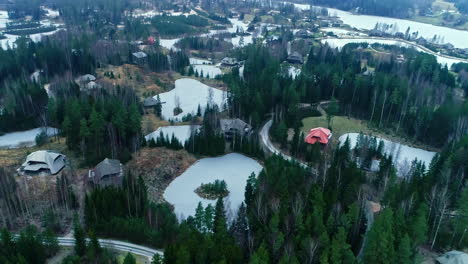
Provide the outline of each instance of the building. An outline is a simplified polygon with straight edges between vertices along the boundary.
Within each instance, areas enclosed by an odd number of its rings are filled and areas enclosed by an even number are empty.
[[[101,162],[93,169],[88,171],[88,182],[96,186],[104,187],[113,185],[114,186],[119,186],[122,184],[123,172],[123,166],[119,160],[110,159],[106,158]]]
[[[443,264],[468,264],[468,254],[465,253],[460,251],[454,251],[456,250],[447,252],[436,259],[438,263]]]
[[[239,65],[239,62],[234,58],[226,57],[224,58],[223,58],[221,62],[222,66],[234,67],[235,66]]]
[[[220,119],[220,128],[226,139],[232,139],[233,136],[237,135],[241,136],[245,136],[249,135],[252,131],[252,127],[251,126],[240,119]]]
[[[147,54],[141,51],[133,53],[132,52],[133,60],[133,61],[135,64],[142,65],[146,64],[147,58]]]
[[[322,127],[318,127],[318,128],[311,129],[309,133],[304,139],[305,142],[309,144],[314,144],[317,142],[321,143],[322,144],[328,144],[329,141],[332,136],[332,134],[330,130]]]
[[[153,97],[149,97],[144,99],[143,104],[145,108],[151,108],[157,105],[157,100]]]
[[[290,63],[299,64],[303,64],[304,61],[302,56],[297,52],[294,52],[287,57],[287,61]]]
[[[299,38],[311,38],[312,36],[312,34],[308,31],[304,29],[299,30],[298,32],[296,32],[295,36]]]
[[[425,38],[421,37],[420,36],[417,40],[416,38],[416,43],[420,45],[424,46],[428,44],[428,42]]]
[[[19,173],[25,175],[54,175],[60,172],[65,166],[65,162],[66,156],[62,154],[47,150],[41,150],[32,153],[28,155],[25,162],[21,166],[18,170]]]

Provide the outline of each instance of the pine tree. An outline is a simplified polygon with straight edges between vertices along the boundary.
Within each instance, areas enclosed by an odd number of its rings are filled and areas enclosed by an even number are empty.
[[[134,256],[130,253],[127,253],[127,254],[124,260],[123,264],[136,264],[136,260]]]
[[[410,264],[414,263],[412,260],[412,254],[410,238],[409,238],[408,234],[405,234],[399,243],[397,254],[398,252],[397,258],[398,264]]]
[[[85,233],[81,226],[77,221],[74,226],[75,249],[75,254],[79,256],[84,256],[86,253],[86,248],[87,250],[86,244],[86,240]]]

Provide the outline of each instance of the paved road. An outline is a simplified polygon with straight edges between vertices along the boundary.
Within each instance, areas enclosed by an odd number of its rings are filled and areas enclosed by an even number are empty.
[[[117,250],[131,253],[145,257],[152,261],[153,256],[156,254],[163,255],[163,251],[150,248],[126,242],[114,240],[103,239],[99,239],[100,246],[104,248]],[[75,243],[75,239],[68,237],[58,237],[57,239],[60,246],[74,247]]]
[[[263,145],[269,152],[273,154],[282,156],[285,160],[291,161],[295,161],[305,167],[308,167],[308,165],[286,154],[285,154],[275,147],[271,141],[269,135],[269,131],[273,123],[272,119],[270,119],[270,120],[266,122],[260,131],[259,134],[261,138],[261,141]]]

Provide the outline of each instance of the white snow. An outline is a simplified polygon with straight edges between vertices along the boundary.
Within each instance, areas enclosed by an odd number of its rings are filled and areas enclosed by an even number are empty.
[[[4,28],[6,27],[6,23],[9,22],[9,18],[8,13],[7,11],[0,10],[0,28]]]
[[[292,79],[296,79],[296,77],[300,75],[301,71],[301,69],[291,66],[289,66],[288,71],[289,76],[293,77],[292,78]]]
[[[189,57],[190,64],[193,65],[212,65],[213,63],[212,61],[204,59],[202,59],[191,57],[190,59]]]
[[[0,148],[5,148],[7,149],[23,147],[30,147],[35,145],[35,139],[37,135],[44,131],[46,132],[48,136],[53,136],[57,134],[58,130],[54,128],[50,127],[44,127],[42,128],[37,128],[25,131],[13,132],[5,134],[2,136],[0,136]]]
[[[60,15],[58,10],[54,10],[43,6],[40,7],[45,11],[46,11],[46,17],[52,18],[56,18],[60,16]]]
[[[176,80],[174,89],[168,92],[159,94],[162,104],[162,117],[166,120],[172,120],[177,122],[181,121],[182,117],[190,113],[196,114],[199,104],[203,112],[208,103],[208,99],[211,89],[212,93],[212,104],[217,104],[220,108],[224,107],[224,103],[226,100],[225,92],[208,86],[196,80],[188,78],[184,78]],[[177,97],[180,102],[180,107],[183,112],[175,116],[173,111],[176,105]]]
[[[377,23],[385,23],[389,25],[393,25],[393,31],[405,32],[408,27],[410,28],[410,33],[417,32],[423,37],[431,40],[434,35],[438,35],[445,40],[445,42],[453,44],[456,48],[468,48],[468,31],[461,30],[440,26],[436,26],[430,24],[395,18],[354,14],[349,12],[331,8],[327,8],[330,15],[339,17],[344,23],[354,28],[370,30],[374,28]],[[296,8],[303,10],[309,10],[311,5],[298,4],[294,4]]]
[[[403,47],[408,48],[412,48],[418,51],[430,54],[436,57],[437,60],[442,66],[447,65],[448,69],[454,64],[461,62],[467,63],[467,61],[463,59],[448,58],[446,57],[427,52],[427,51],[420,48],[414,45],[396,39],[394,40],[375,39],[369,38],[343,39],[328,38],[330,39],[322,39],[321,42],[326,43],[331,47],[340,49],[346,45],[350,43],[360,43],[377,44],[375,43],[386,45],[391,45]]]
[[[397,172],[398,176],[403,177],[407,174],[410,168],[412,162],[416,159],[423,162],[427,168],[428,168],[433,158],[436,154],[436,152],[427,151],[422,149],[412,147],[402,144],[383,139],[377,137],[378,142],[383,141],[384,143],[384,153],[387,155],[392,155]],[[345,142],[347,137],[349,138],[350,146],[352,149],[356,146],[359,133],[348,133],[340,136],[339,141],[342,145]]]
[[[205,78],[209,78],[214,79],[217,75],[221,75],[223,74],[221,70],[218,66],[214,65],[193,65],[194,72],[198,72],[198,74],[199,74],[203,73],[203,77]]]
[[[191,126],[189,125],[184,125],[182,126],[170,126],[160,127],[155,131],[145,136],[145,138],[147,141],[151,139],[152,138],[156,141],[160,135],[161,131],[165,137],[171,138],[173,134],[182,144],[188,140],[190,136],[191,132]],[[194,126],[195,130],[199,128],[199,126]]]
[[[175,45],[180,39],[181,38],[178,38],[174,39],[160,39],[160,46],[161,46],[169,50],[171,50],[178,51],[179,49],[175,47]]]
[[[193,191],[203,183],[211,183],[217,179],[226,181],[230,193],[225,199],[225,204],[228,211],[235,212],[244,200],[244,196],[246,181],[253,171],[257,176],[263,167],[256,161],[243,155],[235,153],[233,153],[219,157],[202,159],[190,167],[181,175],[172,182],[165,191],[163,195],[166,201],[174,205],[175,214],[181,219],[194,215],[197,206],[200,201],[205,208],[209,204],[215,205],[216,200],[209,200],[200,197]]]

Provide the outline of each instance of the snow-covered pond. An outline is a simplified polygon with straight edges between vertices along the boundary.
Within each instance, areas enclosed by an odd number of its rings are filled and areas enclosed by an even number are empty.
[[[408,20],[377,16],[353,14],[349,12],[331,8],[327,8],[330,15],[339,17],[345,24],[355,28],[369,30],[373,29],[377,23],[385,23],[391,25],[396,25],[393,31],[405,32],[408,27],[410,28],[410,33],[417,32],[423,37],[430,40],[434,35],[438,35],[447,42],[452,44],[458,48],[468,48],[468,31],[459,30],[446,27],[437,26]],[[311,5],[298,4],[294,4],[296,8],[303,10],[308,10]]]
[[[189,125],[185,125],[181,126],[170,126],[160,127],[155,131],[145,136],[145,140],[155,139],[155,142],[162,132],[162,134],[170,139],[173,135],[183,144],[188,140],[192,132],[192,129],[198,129],[199,127],[198,125],[193,127],[193,128]]]
[[[221,75],[223,74],[220,68],[216,65],[193,65],[194,72],[198,72],[199,75],[203,74],[204,79],[205,78],[209,78],[214,79],[216,76]]]
[[[442,65],[447,65],[448,69],[454,64],[458,63],[463,62],[467,63],[467,61],[462,59],[449,58],[444,56],[442,56],[432,53],[430,53],[414,45],[409,44],[409,43],[398,40],[375,39],[371,38],[340,39],[334,38],[329,38],[327,39],[322,39],[321,42],[326,43],[331,47],[340,49],[344,46],[350,43],[360,43],[377,44],[375,43],[386,45],[391,45],[409,48],[412,48],[418,51],[430,54],[436,57],[437,61]]]
[[[5,149],[24,147],[30,147],[36,145],[35,140],[36,136],[40,134],[42,131],[46,132],[48,136],[53,136],[57,134],[58,130],[54,128],[48,127],[44,127],[42,128],[37,128],[25,131],[21,131],[8,133],[0,136],[0,148],[7,148]]]
[[[182,117],[190,113],[196,114],[199,105],[200,106],[203,114],[205,108],[209,101],[210,92],[212,96],[210,103],[218,105],[221,109],[224,105],[227,96],[225,92],[211,87],[191,78],[184,78],[176,80],[174,89],[168,92],[159,94],[162,104],[162,117],[166,120],[172,120],[176,122],[182,121]],[[178,104],[183,111],[177,115],[174,115],[174,109]]]
[[[190,167],[170,184],[164,193],[164,199],[174,206],[174,210],[179,219],[194,215],[197,206],[200,201],[205,208],[209,204],[215,205],[216,200],[209,200],[200,197],[193,191],[203,183],[211,183],[217,179],[226,181],[230,193],[225,199],[225,207],[231,212],[235,212],[244,200],[244,196],[246,181],[252,172],[257,175],[262,170],[262,166],[255,160],[240,154],[232,153],[220,157],[210,158],[205,158],[200,160]]]
[[[417,148],[412,147],[402,144],[383,139],[377,137],[378,142],[383,141],[384,145],[384,153],[387,155],[392,155],[397,172],[398,176],[406,176],[411,166],[412,161],[416,159],[423,162],[427,168],[428,168],[433,158],[437,153]],[[359,133],[348,133],[343,135],[339,137],[339,142],[343,144],[347,140],[345,139],[349,137],[350,147],[353,148],[356,146]]]

